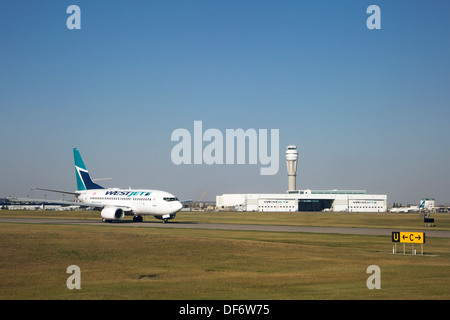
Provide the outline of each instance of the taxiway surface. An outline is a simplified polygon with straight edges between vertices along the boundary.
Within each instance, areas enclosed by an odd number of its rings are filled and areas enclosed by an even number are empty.
[[[185,222],[176,222],[162,223],[157,221],[153,222],[148,221],[137,223],[128,220],[110,223],[104,223],[100,221],[81,219],[28,218],[0,217],[0,223],[15,223],[38,224],[82,225],[103,226],[126,227],[173,228],[198,229],[232,230],[249,231],[282,232],[316,233],[333,234],[345,234],[368,235],[380,235],[391,236],[393,231],[403,231],[396,229],[368,228],[334,227],[297,226],[277,225],[236,224],[207,223]],[[450,238],[450,231],[430,230],[425,230],[427,237]],[[425,232],[422,229],[417,232]],[[411,232],[417,230],[407,230]]]

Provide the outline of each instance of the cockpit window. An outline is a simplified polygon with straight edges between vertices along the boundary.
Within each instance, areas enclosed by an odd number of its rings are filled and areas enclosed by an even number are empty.
[[[169,202],[172,201],[178,201],[178,198],[174,197],[165,197],[162,199]]]

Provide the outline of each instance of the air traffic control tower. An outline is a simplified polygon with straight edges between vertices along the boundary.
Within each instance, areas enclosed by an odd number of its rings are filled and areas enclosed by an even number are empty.
[[[298,190],[296,188],[296,176],[297,166],[298,154],[297,147],[294,145],[289,145],[288,147],[287,145],[286,156],[287,169],[288,177],[288,191]]]

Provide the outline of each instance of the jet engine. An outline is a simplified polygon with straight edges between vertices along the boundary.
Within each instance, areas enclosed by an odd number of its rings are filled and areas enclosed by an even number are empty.
[[[105,207],[101,212],[101,217],[102,217],[104,221],[113,220],[120,220],[124,218],[125,212],[122,208],[116,207]]]

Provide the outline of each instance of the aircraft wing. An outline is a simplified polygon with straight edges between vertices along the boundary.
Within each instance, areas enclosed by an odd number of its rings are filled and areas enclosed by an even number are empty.
[[[48,191],[53,192],[67,194],[78,195],[81,193],[79,192],[71,192],[58,190],[50,189],[38,188],[34,188],[32,189],[39,190]]]
[[[85,208],[85,207],[89,207],[101,209],[109,205],[102,204],[86,203],[71,201],[67,201],[40,199],[18,198],[8,197],[10,198],[6,198],[12,202],[28,203],[47,204],[51,205],[72,206],[77,206]],[[121,208],[125,211],[132,211],[131,207],[116,205],[112,205],[115,207]]]
[[[105,207],[105,205],[86,203],[77,202],[73,201],[68,201],[40,199],[19,198],[8,197],[10,198],[6,198],[12,202],[20,202],[22,203],[26,202],[30,202],[44,204],[51,204],[65,206],[71,206],[90,207],[101,208]]]

